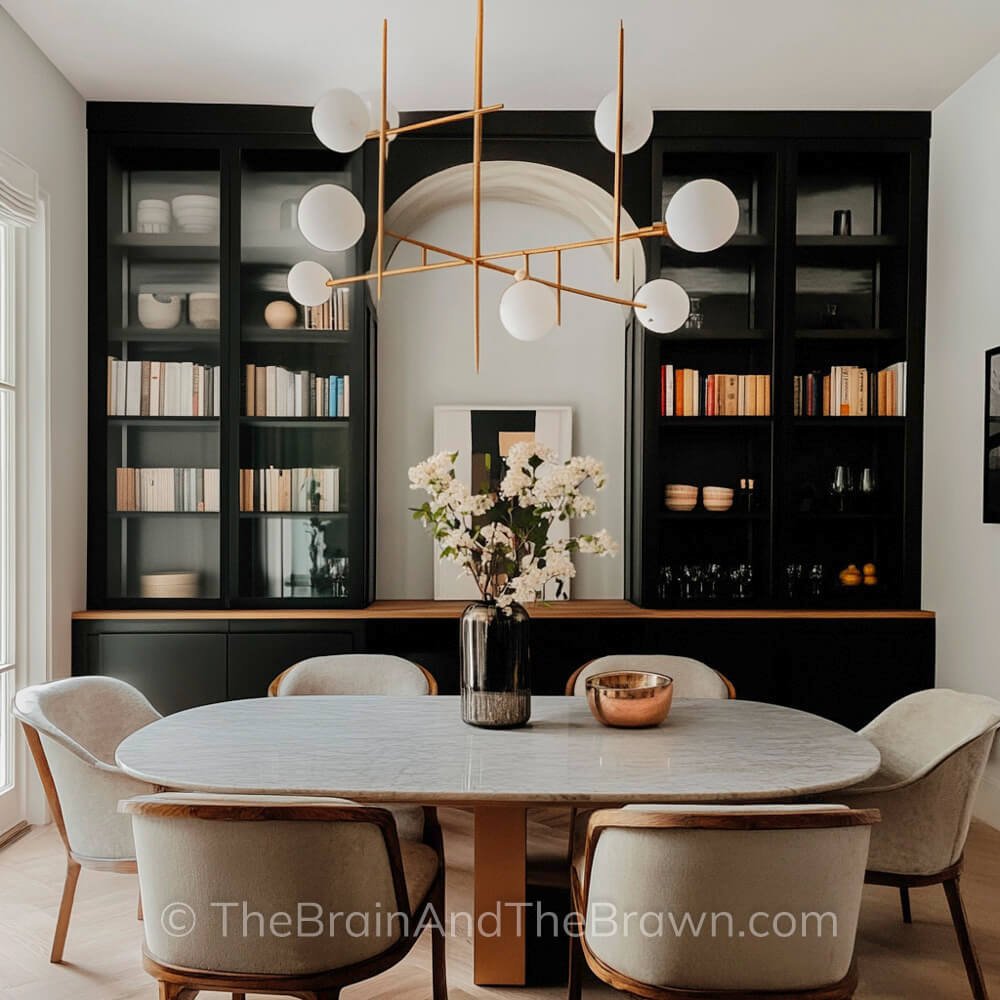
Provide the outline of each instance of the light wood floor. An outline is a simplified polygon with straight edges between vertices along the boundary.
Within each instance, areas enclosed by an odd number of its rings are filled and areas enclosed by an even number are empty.
[[[135,920],[136,885],[134,877],[83,872],[63,966],[49,965],[48,956],[64,871],[62,849],[52,827],[35,830],[0,852],[0,996],[5,1000],[153,1000],[155,988],[139,965],[141,926]],[[969,994],[941,888],[913,890],[914,925],[907,927],[900,920],[897,893],[891,889],[868,887],[865,894],[858,951],[861,981],[858,1000],[965,1000]],[[977,824],[970,835],[963,889],[987,983],[1000,1000],[1000,832]],[[344,1000],[426,1000],[430,991],[430,946],[426,936],[400,966],[376,979],[346,991]],[[564,995],[564,988],[530,989],[485,989],[471,985],[471,941],[455,937],[447,943],[451,1000],[514,1000],[553,1000]],[[471,890],[471,816],[457,811],[441,810],[449,862],[449,908],[468,909]],[[532,838],[557,841],[562,837],[555,814],[532,813]],[[593,981],[584,992],[588,1000],[618,995]]]

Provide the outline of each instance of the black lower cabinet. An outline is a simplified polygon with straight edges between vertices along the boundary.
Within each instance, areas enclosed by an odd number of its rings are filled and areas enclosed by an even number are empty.
[[[531,621],[532,689],[538,695],[561,694],[572,671],[592,658],[612,653],[667,653],[691,656],[724,673],[734,684],[739,698],[789,706],[819,714],[856,730],[901,696],[934,685],[934,618],[846,618],[592,619],[538,618]],[[223,700],[264,697],[271,680],[287,667],[308,657],[353,652],[393,653],[420,663],[436,677],[442,694],[458,693],[458,621],[438,619],[402,619],[121,621],[110,619],[74,621],[74,675],[95,674],[118,677],[141,689],[162,713]]]
[[[227,636],[223,633],[172,633],[138,632],[127,634],[100,634],[91,636],[88,645],[91,654],[88,673],[118,678],[138,688],[163,715],[202,705],[228,700],[226,672]]]

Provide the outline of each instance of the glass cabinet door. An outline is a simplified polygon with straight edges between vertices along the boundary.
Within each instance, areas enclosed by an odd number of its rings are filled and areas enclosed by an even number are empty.
[[[241,187],[238,485],[237,599],[257,604],[290,599],[346,604],[363,602],[364,519],[354,515],[365,507],[364,366],[366,336],[362,326],[364,286],[360,284],[331,289],[330,301],[315,307],[298,306],[287,292],[288,269],[303,259],[321,262],[335,278],[358,273],[358,249],[331,254],[312,247],[298,230],[298,203],[306,192],[320,183],[357,187],[349,159],[324,150],[244,150]]]
[[[220,167],[218,150],[157,149],[115,150],[109,162],[108,307],[106,395],[107,455],[107,597],[114,599],[186,600],[222,596],[220,545],[221,541],[220,420],[223,402],[220,294]]]

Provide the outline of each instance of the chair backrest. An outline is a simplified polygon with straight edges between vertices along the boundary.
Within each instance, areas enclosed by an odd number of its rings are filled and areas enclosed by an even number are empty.
[[[408,696],[437,695],[437,685],[435,679],[425,668],[401,657],[387,654],[353,653],[312,657],[301,661],[281,673],[272,682],[268,690],[269,696],[306,695],[369,695]]]
[[[130,823],[116,811],[119,800],[153,790],[150,785],[127,776],[115,766],[115,751],[124,738],[161,717],[140,692],[120,680],[101,677],[77,677],[22,689],[15,695],[13,711],[23,727],[57,826],[68,851],[83,860],[120,861],[135,858]]]
[[[696,659],[670,654],[613,654],[594,659],[585,664],[572,675],[567,684],[566,695],[586,695],[586,679],[594,674],[611,671],[642,670],[666,674],[674,679],[674,696],[678,698],[707,698],[726,699],[735,697],[735,691],[731,683],[722,674]]]
[[[937,874],[957,863],[964,850],[977,793],[1000,722],[1000,703],[992,698],[945,689],[931,689],[911,694],[890,706],[860,732],[878,748],[883,759],[877,774],[849,793],[852,800],[863,802],[870,796],[882,811],[884,821],[873,838],[870,867],[875,870],[918,875]]]
[[[148,955],[160,964],[192,970],[265,975],[305,975],[329,971],[373,957],[398,940],[406,927],[392,915],[411,913],[395,826],[389,811],[333,799],[274,796],[260,797],[169,793],[135,798],[120,805],[133,822]],[[291,915],[291,926],[271,924],[274,914]]]
[[[792,806],[700,807],[640,806],[594,812],[589,821],[583,871],[576,873],[587,917],[584,942],[592,958],[619,977],[618,988],[628,991],[630,983],[699,991],[793,992],[830,987],[850,979],[871,826],[879,818],[876,811],[854,811],[841,806]]]

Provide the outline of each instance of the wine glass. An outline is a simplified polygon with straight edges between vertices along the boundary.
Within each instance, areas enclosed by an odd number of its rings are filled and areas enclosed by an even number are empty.
[[[664,565],[660,567],[657,586],[657,596],[660,601],[666,603],[670,601],[672,595],[674,584],[674,577],[673,568],[669,565]]]
[[[877,489],[877,483],[874,471],[871,467],[865,467],[861,474],[859,490],[862,498],[868,506],[871,506]]]
[[[812,565],[809,572],[809,580],[810,596],[815,599],[819,599],[823,597],[824,593],[825,579],[825,570],[822,564],[817,563]]]
[[[830,491],[837,503],[838,509],[841,514],[845,511],[846,498],[851,488],[851,481],[850,470],[845,466],[841,465],[837,465],[834,470],[830,487]]]

